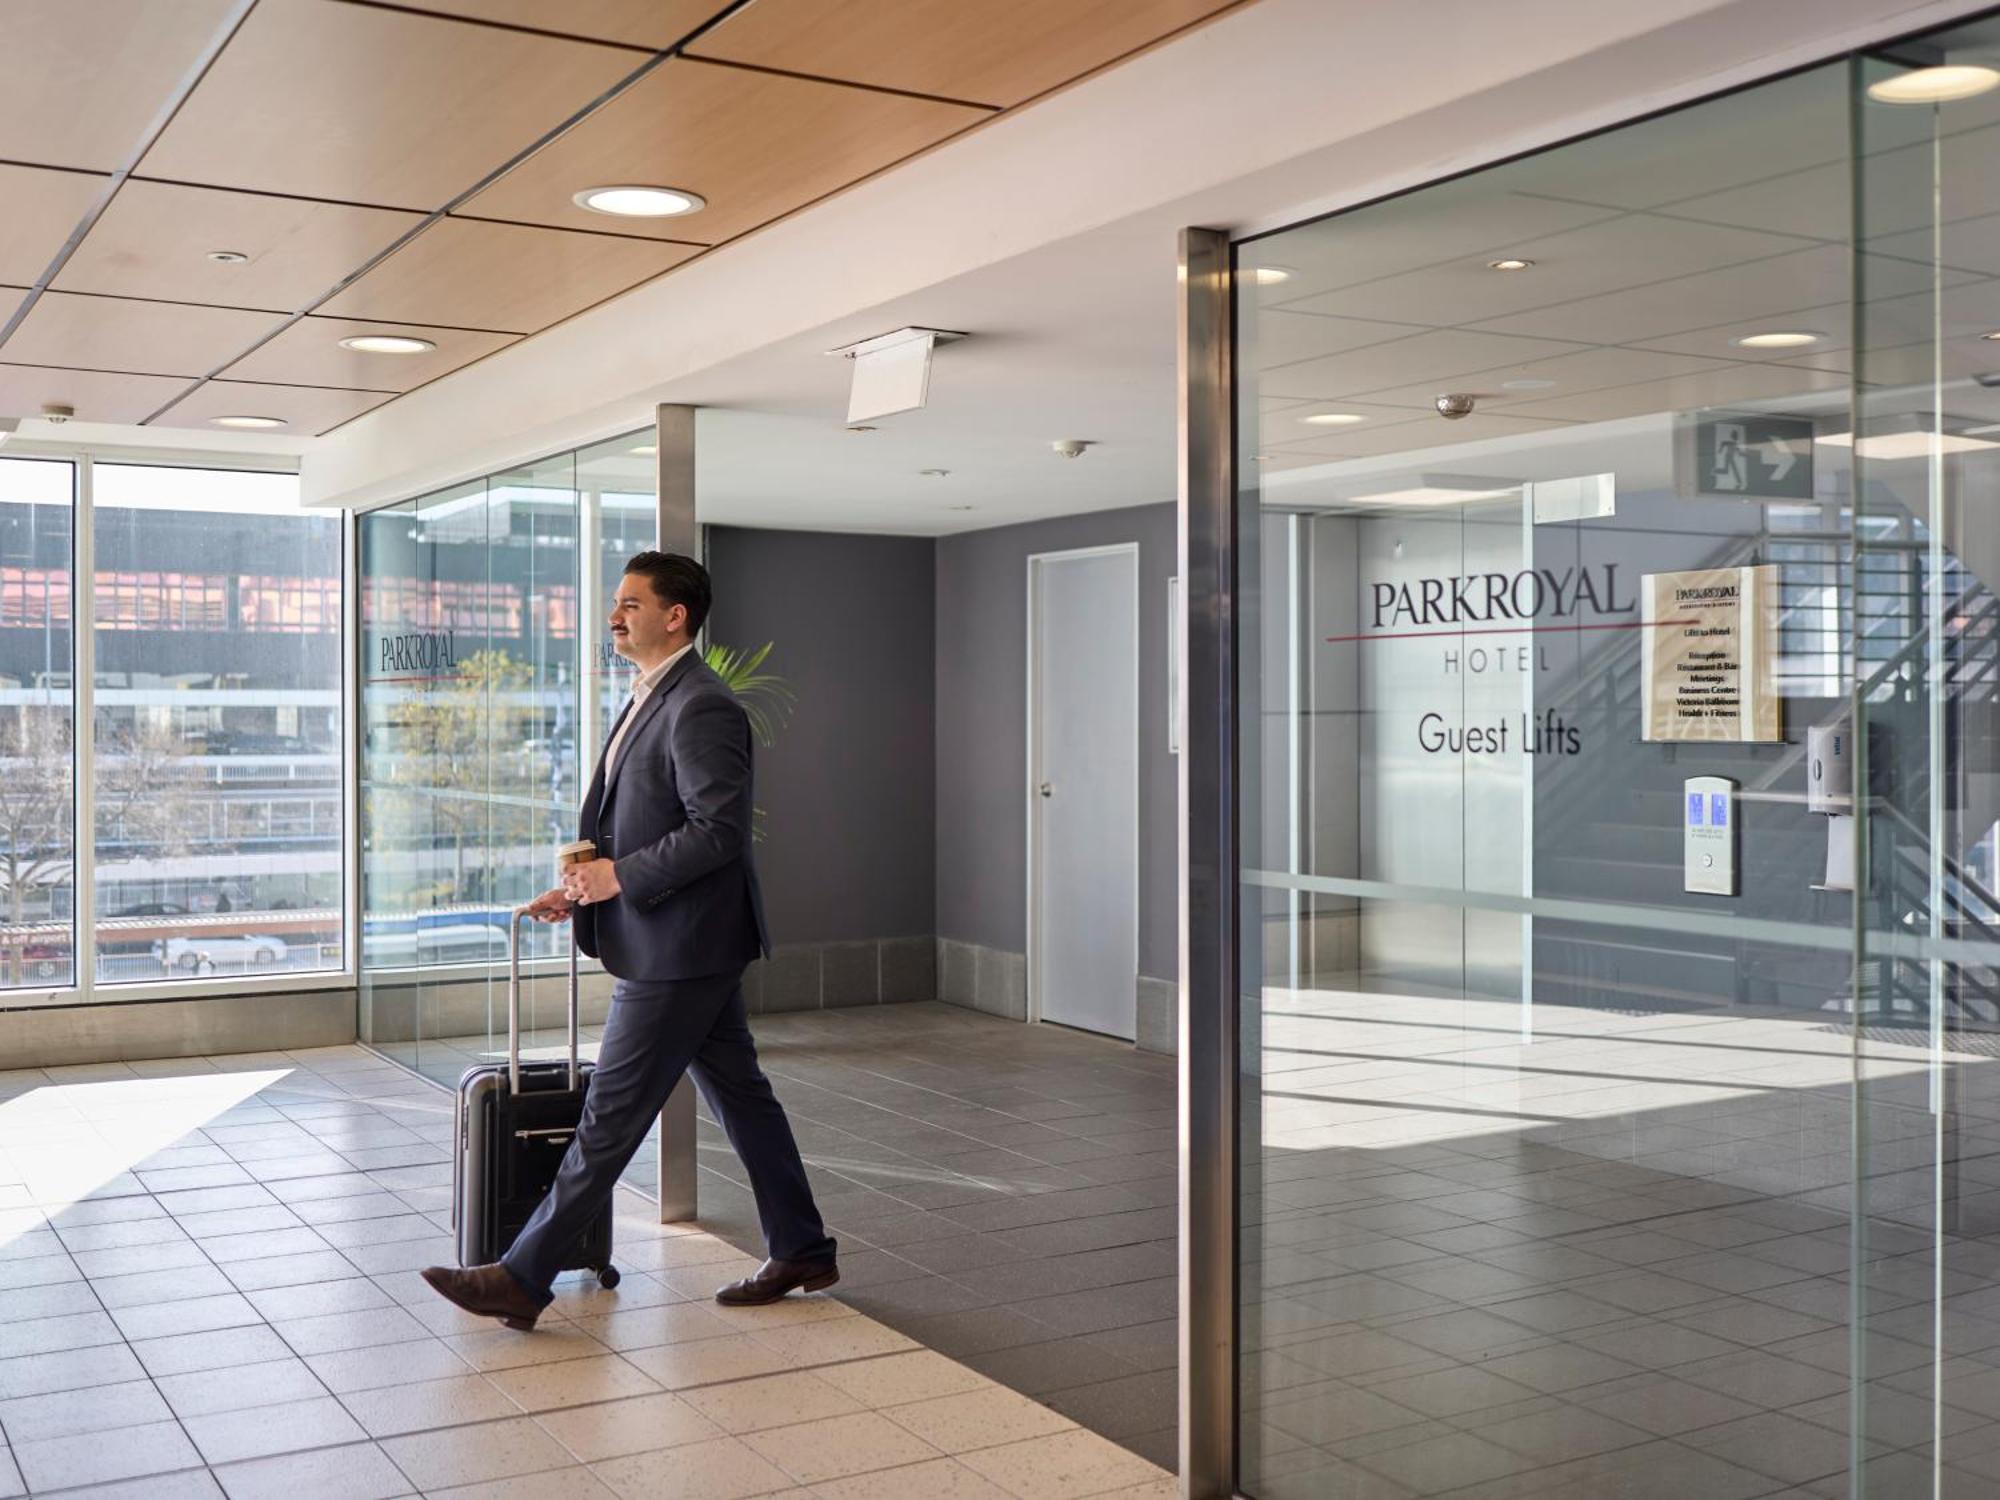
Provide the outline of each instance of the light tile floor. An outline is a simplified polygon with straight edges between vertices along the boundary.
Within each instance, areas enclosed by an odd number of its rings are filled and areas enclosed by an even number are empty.
[[[1176,1462],[1177,1428],[1175,1067],[1173,1061],[1108,1039],[1053,1026],[1025,1026],[937,1003],[889,1005],[758,1015],[752,1021],[764,1066],[789,1113],[823,1211],[843,1247],[839,1299],[1166,1467]],[[704,1118],[699,1133],[701,1223],[740,1250],[754,1254],[762,1244],[742,1167],[718,1128]],[[423,1071],[446,1084],[481,1057],[486,1039],[469,1036],[421,1046]],[[561,1050],[562,1036],[538,1031],[527,1038],[534,1056]],[[650,1193],[655,1169],[644,1154],[626,1180]]]
[[[1175,1486],[1155,1465],[827,1296],[737,1311],[714,1306],[709,1293],[751,1261],[715,1236],[650,1224],[650,1205],[631,1197],[618,1223],[619,1289],[567,1278],[541,1329],[524,1336],[457,1312],[422,1285],[417,1268],[449,1257],[449,1096],[359,1047],[0,1074],[0,1494],[361,1500],[404,1495],[534,1497],[674,1495],[689,1500],[771,1495],[839,1500],[1055,1500],[1091,1496],[1167,1500]]]
[[[1263,1091],[1246,1151],[1243,1413],[1247,1487],[1264,1500],[1316,1500],[1327,1495],[1465,1500],[1734,1500],[1849,1495],[1853,1213],[1860,1183],[1866,1207],[1865,1379],[1859,1391],[1870,1500],[2000,1495],[2000,1089],[1991,1036],[1957,1035],[1944,1057],[1946,1116],[1930,1112],[1930,1039],[1915,1030],[1874,1029],[1857,1039],[1843,1017],[1742,1007],[1678,1012],[1537,1004],[1531,1044],[1512,1003],[1328,990],[1267,990],[1257,1030]],[[1857,1074],[1866,1126],[1862,1158],[1853,1155]]]

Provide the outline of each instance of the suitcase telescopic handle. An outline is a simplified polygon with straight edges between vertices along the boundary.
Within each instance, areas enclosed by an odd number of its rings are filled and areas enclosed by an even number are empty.
[[[524,906],[512,910],[509,926],[508,1038],[508,1070],[510,1093],[520,1094],[520,1005],[521,991],[520,956],[522,924],[531,917],[531,908]],[[567,956],[567,997],[568,1089],[574,1093],[580,1085],[579,1050],[580,1010],[578,953],[572,928]]]

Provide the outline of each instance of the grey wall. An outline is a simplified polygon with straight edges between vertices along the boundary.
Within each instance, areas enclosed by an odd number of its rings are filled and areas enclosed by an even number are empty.
[[[1167,581],[1177,568],[1176,508],[1168,503],[959,534],[936,542],[936,932],[944,939],[1017,953],[1025,950],[1026,570],[1030,554],[1134,541],[1140,545],[1140,972],[1169,980],[1177,976],[1177,789],[1175,761],[1166,745]]]
[[[774,943],[787,945],[922,936],[935,932],[935,750],[933,541],[928,539],[710,527],[706,548],[716,596],[708,638],[734,647],[776,643],[767,667],[789,680],[798,697],[789,722],[772,746],[757,751],[757,796],[767,835],[755,851]]]

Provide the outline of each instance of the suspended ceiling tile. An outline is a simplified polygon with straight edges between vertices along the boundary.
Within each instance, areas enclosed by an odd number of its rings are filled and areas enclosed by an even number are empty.
[[[407,319],[432,324],[525,333],[534,331],[663,272],[700,252],[699,246],[478,220],[446,219],[435,224],[326,305],[324,313],[379,320]]]
[[[278,326],[283,318],[265,312],[50,292],[38,298],[15,333],[0,348],[0,359],[24,363],[143,374],[197,376],[208,373]]]
[[[1845,387],[1847,378],[1839,373],[1772,365],[1728,364],[1695,374],[1591,391],[1557,394],[1509,408],[1510,413],[1578,422],[1596,422],[1659,413],[1673,413],[1803,395]]]
[[[154,426],[213,428],[213,417],[235,415],[267,416],[282,419],[292,432],[317,435],[394,398],[394,393],[349,390],[216,380],[203,383],[153,421]]]
[[[1318,295],[1420,267],[1467,260],[1483,268],[1487,261],[1515,252],[1520,244],[1619,216],[1619,210],[1512,191],[1482,174],[1441,185],[1390,205],[1343,214],[1241,247],[1239,265],[1274,268],[1287,274],[1283,282],[1257,289],[1258,306],[1297,310]]]
[[[140,166],[147,177],[429,211],[436,209],[608,88],[636,65],[630,51],[375,7],[314,0],[262,0]]]
[[[49,403],[72,406],[77,421],[136,424],[186,390],[189,382],[185,379],[0,363],[0,415],[37,416]]]
[[[1568,199],[1637,209],[1664,206],[1750,184],[1759,183],[1845,159],[1849,148],[1849,97],[1846,65],[1837,63],[1704,103],[1701,107],[1645,121],[1637,127],[1612,130],[1503,167],[1505,185],[1520,192],[1546,192]]]
[[[1304,360],[1331,355],[1428,331],[1423,325],[1321,315],[1259,306],[1247,294],[1239,300],[1239,369],[1246,373],[1277,368]]]
[[[233,6],[227,0],[8,0],[4,13],[7,42],[0,46],[0,140],[9,159],[108,172],[122,166],[141,145],[143,134],[179,88]]]
[[[1276,444],[1269,452],[1311,452],[1328,459],[1375,457],[1403,452],[1425,451],[1477,441],[1534,436],[1560,430],[1566,425],[1563,421],[1514,415],[1478,413],[1453,422],[1434,416],[1378,429],[1356,428],[1337,436]],[[1379,487],[1386,490],[1405,486],[1386,481]]]
[[[1724,324],[1740,324],[1743,330],[1754,330],[1785,311],[1845,296],[1852,279],[1852,261],[1845,246],[1818,246],[1705,273],[1670,279],[1473,324],[1484,331],[1618,343],[1646,341]]]
[[[674,45],[702,23],[727,8],[727,0],[564,0],[558,8],[545,0],[413,0],[404,8],[529,28],[655,51]]]
[[[1807,246],[1795,238],[1635,213],[1511,245],[1506,253],[1533,261],[1527,271],[1493,271],[1485,251],[1289,304],[1297,310],[1453,327],[1546,308],[1556,308],[1580,298],[1770,257]]]
[[[52,284],[58,289],[290,312],[304,306],[423,220],[412,213],[129,179]],[[249,255],[247,264],[218,264],[207,257],[218,249]]]
[[[1260,389],[1272,395],[1294,395],[1304,399],[1325,399],[1396,388],[1413,383],[1435,383],[1439,391],[1463,388],[1463,378],[1491,369],[1584,351],[1587,346],[1573,342],[1448,330],[1433,331],[1263,373]]]
[[[408,391],[517,340],[512,334],[313,316],[302,319],[224,371],[230,379],[369,391]],[[411,355],[358,353],[341,347],[338,340],[358,334],[411,334],[437,344],[434,351]]]
[[[1550,358],[1489,368],[1455,387],[1478,395],[1478,411],[1516,411],[1524,401],[1541,398],[1560,390],[1581,392],[1727,368],[1730,361],[1641,349],[1599,348]],[[1439,391],[1435,383],[1422,383],[1369,393],[1369,399],[1393,406],[1416,406],[1431,410]],[[1537,392],[1508,391],[1509,382],[1548,382],[1548,386]]]
[[[25,285],[35,284],[104,188],[108,179],[99,175],[43,169],[0,163],[0,201],[6,208],[0,215],[0,280]]]
[[[470,201],[461,212],[498,219],[714,243],[733,237],[881,169],[990,115],[983,110],[677,59],[666,64]],[[655,184],[691,190],[707,199],[708,207],[684,218],[615,220],[579,207],[571,200],[580,189],[611,184]]]
[[[1015,105],[1231,7],[1231,0],[977,0],[758,0],[692,44],[690,54],[1003,107]]]

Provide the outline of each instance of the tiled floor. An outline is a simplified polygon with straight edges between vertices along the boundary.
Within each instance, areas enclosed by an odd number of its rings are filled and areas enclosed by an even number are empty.
[[[763,1062],[791,1116],[824,1213],[842,1244],[841,1301],[1168,1468],[1176,1464],[1176,1200],[1174,1063],[1118,1042],[1050,1026],[1022,1026],[946,1005],[896,1005],[758,1016],[753,1021]],[[739,1250],[761,1252],[754,1209],[738,1162],[718,1128],[702,1120],[701,1222]],[[485,1044],[463,1037],[424,1049],[442,1077],[454,1078]],[[561,1036],[533,1034],[534,1048],[561,1045]],[[636,1180],[650,1191],[652,1167],[645,1165]]]
[[[1167,1500],[1171,1478],[1128,1451],[828,1296],[762,1309],[720,1310],[708,1294],[750,1261],[708,1233],[660,1229],[635,1197],[617,1227],[624,1282],[611,1294],[580,1278],[565,1283],[542,1329],[524,1336],[456,1312],[422,1285],[415,1268],[448,1257],[448,1096],[359,1048],[0,1074],[0,1494],[361,1500],[390,1496],[781,1496],[852,1500],[1049,1500],[1098,1495]]]
[[[2000,1251],[2000,1104],[1989,1038],[1967,1037],[1950,1057],[1952,1116],[1930,1113],[1927,1037],[1907,1031],[1855,1040],[1843,1017],[1739,1007],[1675,1013],[1537,1005],[1529,1043],[1516,1005],[1487,1000],[1273,989],[1261,1023],[1261,1140],[1247,1156],[1243,1425],[1249,1488],[1263,1500],[1353,1495],[1379,1500],[1578,1500],[1848,1496],[1849,1473],[1854,1077],[1862,1077],[1867,1208],[1866,1377],[1859,1391],[1871,1500],[2000,1495]],[[1939,1140],[1957,1161],[1948,1232],[1935,1220]],[[1942,1433],[1941,1490],[1934,1491],[1932,1439]]]

